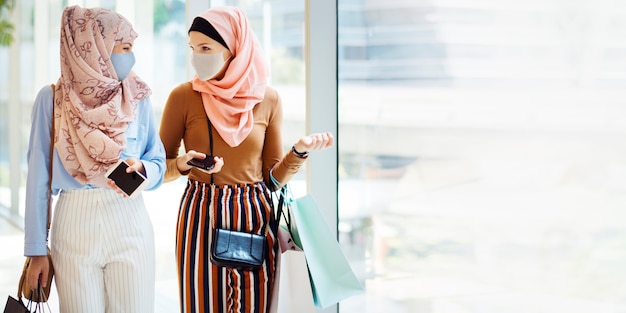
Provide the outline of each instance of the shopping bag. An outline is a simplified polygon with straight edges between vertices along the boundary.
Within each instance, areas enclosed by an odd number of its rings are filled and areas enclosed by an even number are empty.
[[[312,294],[311,285],[309,281],[309,276],[306,259],[303,251],[293,250],[284,251],[281,256],[280,273],[280,285],[278,301],[278,313],[291,313],[295,312],[302,313],[314,313],[317,311],[314,304]]]
[[[23,282],[21,280],[18,286],[18,298],[16,299],[9,295],[5,306],[4,313],[41,313],[52,312],[47,301],[46,294],[43,287],[39,285],[37,290],[33,293],[38,298],[30,299],[22,298],[22,286]],[[24,303],[24,299],[28,300],[27,303]]]
[[[323,309],[364,291],[363,287],[357,279],[331,230],[312,196],[308,195],[296,199],[288,197],[288,209],[293,217],[291,230],[297,245],[303,249],[309,271],[309,276],[315,307]]]
[[[4,309],[4,313],[30,313],[30,309],[29,311],[26,306],[23,302],[21,298],[19,300],[14,298],[10,296],[8,296],[7,302]]]
[[[315,306],[313,300],[306,261],[304,254],[301,248],[296,246],[288,226],[289,222],[280,220],[284,223],[277,228],[277,237],[279,244],[279,252],[276,256],[276,263],[277,265],[275,279],[272,292],[270,309],[270,313],[290,313],[295,312],[312,313],[316,312]]]

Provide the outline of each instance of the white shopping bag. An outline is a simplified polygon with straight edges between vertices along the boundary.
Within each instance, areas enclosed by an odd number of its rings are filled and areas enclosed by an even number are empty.
[[[278,300],[278,313],[313,313],[317,312],[313,300],[312,292],[306,260],[304,252],[296,250],[288,250],[281,254],[280,275],[280,284]]]

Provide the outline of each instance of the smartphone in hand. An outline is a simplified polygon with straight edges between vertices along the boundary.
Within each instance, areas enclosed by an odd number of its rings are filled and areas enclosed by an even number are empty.
[[[192,159],[187,162],[188,165],[200,168],[204,170],[212,170],[215,165],[215,163],[214,156],[207,155],[204,159]]]
[[[111,167],[106,173],[106,177],[113,180],[120,189],[127,195],[131,198],[135,197],[144,188],[148,181],[146,177],[141,173],[136,171],[129,173],[125,172],[129,165],[125,160],[120,160],[117,164]]]

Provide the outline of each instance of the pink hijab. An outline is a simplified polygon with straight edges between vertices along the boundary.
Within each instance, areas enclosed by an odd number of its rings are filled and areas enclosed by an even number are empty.
[[[252,129],[254,120],[252,110],[257,103],[261,102],[265,94],[267,71],[265,62],[260,44],[253,32],[243,11],[235,7],[217,7],[211,8],[199,15],[210,23],[224,40],[233,56],[223,78],[219,80],[214,79],[203,81],[196,75],[192,81],[193,89],[201,93],[206,114],[222,138],[232,147],[236,147],[248,136]]]
[[[129,21],[115,12],[101,8],[87,9],[76,6],[69,6],[62,13],[60,49],[61,75],[56,86],[54,102],[55,108],[55,145],[66,171],[78,181],[102,186],[106,184],[103,173],[117,161],[126,144],[125,132],[128,124],[134,120],[136,109],[136,104],[151,94],[149,87],[131,71],[126,79],[120,82],[110,59],[114,46],[135,39],[137,35]]]

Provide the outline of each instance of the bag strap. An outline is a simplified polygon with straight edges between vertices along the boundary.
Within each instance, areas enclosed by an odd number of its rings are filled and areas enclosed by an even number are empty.
[[[210,120],[207,115],[208,128],[210,144],[210,156],[213,157],[213,137],[212,128],[212,124]],[[212,172],[211,174],[211,183],[213,186],[214,182],[214,176]]]
[[[286,185],[281,188],[281,192],[280,198],[278,203],[277,218],[274,219],[274,224],[270,223],[270,227],[274,234],[276,234],[280,223],[280,219],[281,215],[284,216],[283,210],[282,209],[284,201],[284,194],[287,192]],[[209,136],[210,156],[213,156],[213,139],[212,124],[210,120],[207,115],[208,130]],[[209,217],[214,227],[215,227],[215,218],[213,215],[213,210],[210,210]],[[215,184],[214,183],[214,176],[215,175],[211,174],[211,185]],[[285,219],[287,223],[290,229],[290,220]],[[269,201],[273,207],[273,200]],[[291,232],[291,229],[288,230]]]
[[[211,157],[213,154],[213,139],[212,128],[212,124],[210,120],[207,115],[208,131],[209,135],[210,153]],[[216,222],[214,213],[214,209],[209,206],[208,208],[209,210],[209,217],[211,224],[211,225],[214,229],[216,226]],[[214,182],[214,176],[212,172],[211,174],[211,188],[213,188]]]
[[[48,233],[51,225],[51,219],[52,193],[52,177],[53,155],[54,147],[55,125],[55,120],[54,111],[55,103],[54,105],[55,84],[51,84],[53,92],[52,118],[51,121],[50,149],[49,164],[49,174],[48,193],[47,216],[47,231]]]
[[[212,124],[210,120],[207,115],[208,129],[209,136],[210,142],[210,156],[212,157],[214,156],[213,151],[213,139]],[[216,222],[213,209],[209,209],[209,218],[213,227],[216,227]],[[211,177],[211,185],[214,185],[214,176],[212,172]],[[267,233],[267,228],[265,227],[264,226],[263,233]],[[270,225],[270,227],[274,232],[277,228],[271,227],[273,225]],[[273,201],[272,204],[273,206]]]
[[[277,191],[280,195],[278,202],[278,208],[275,215],[273,214],[272,216],[274,220],[271,228],[276,235],[279,227],[281,218],[284,218],[289,233],[292,238],[295,238],[292,233],[291,220],[291,215],[288,210],[287,216],[284,211],[283,206],[285,202],[285,198],[288,192],[287,184],[285,184]],[[280,186],[280,184],[273,176],[270,170],[270,178],[272,182],[275,186]],[[272,206],[274,202],[272,198],[271,204],[272,202]],[[272,191],[271,195],[274,193]]]
[[[24,283],[26,274],[25,276],[24,274],[26,270],[27,269],[31,259],[27,257],[22,272],[22,276],[21,274],[20,279],[18,285],[18,290],[17,295],[20,302],[22,301],[22,287]]]
[[[270,224],[273,233],[276,234],[280,223],[281,216],[283,216],[284,193],[286,190],[286,185],[282,187],[280,191],[280,195],[278,203],[278,207],[275,214],[276,215],[272,214],[273,219],[272,224]],[[270,202],[273,207],[273,199],[272,198]],[[274,193],[270,193],[271,196]]]

